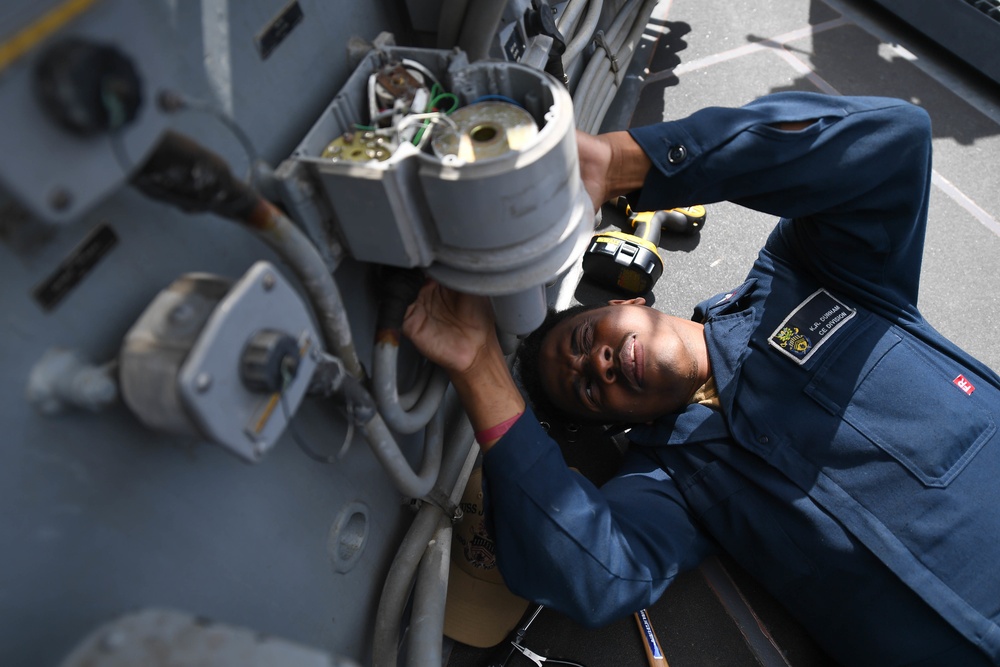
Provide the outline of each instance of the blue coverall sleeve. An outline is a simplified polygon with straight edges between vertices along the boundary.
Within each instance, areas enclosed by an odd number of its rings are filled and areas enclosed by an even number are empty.
[[[529,409],[506,435],[484,457],[486,495],[497,551],[497,561],[508,587],[517,594],[564,613],[582,625],[596,628],[654,603],[679,572],[694,567],[715,547],[696,525],[668,474],[642,452],[630,452],[619,475],[599,489],[566,465],[556,444],[548,437]]]
[[[898,99],[867,97],[839,97],[800,92],[770,94],[738,109],[706,108],[680,120],[629,130],[654,165],[639,195],[636,210],[650,210],[725,200],[784,218],[777,234],[823,283],[835,288],[840,283],[880,301],[881,305],[915,313],[931,172],[930,119],[923,109]],[[780,129],[779,124],[810,122],[801,130]]]

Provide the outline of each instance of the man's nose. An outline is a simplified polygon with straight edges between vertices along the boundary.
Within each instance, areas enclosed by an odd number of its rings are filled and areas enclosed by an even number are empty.
[[[616,371],[614,363],[614,351],[609,345],[595,345],[591,352],[589,359],[593,377],[597,380],[607,383],[612,383],[616,378]]]

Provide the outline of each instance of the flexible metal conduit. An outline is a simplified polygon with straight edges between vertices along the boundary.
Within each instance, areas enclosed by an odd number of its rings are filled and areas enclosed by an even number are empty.
[[[373,667],[397,667],[400,629],[403,614],[418,568],[441,521],[451,519],[439,505],[428,502],[422,505],[398,549],[385,582],[376,617],[373,645]],[[472,428],[455,395],[450,392],[431,424],[443,428],[446,419],[455,427],[445,438],[445,452],[438,481],[432,495],[455,507],[462,495],[479,452],[474,443]],[[412,647],[419,647],[436,641],[439,652],[443,628],[443,611],[440,615],[437,610],[438,600],[443,605],[447,582],[433,573],[424,584],[432,587],[414,599],[413,618],[426,618],[408,637]],[[451,550],[450,537],[443,534],[435,542],[434,549],[441,549],[445,554]],[[427,571],[421,570],[421,578],[427,577]]]
[[[430,362],[425,361],[419,369],[417,377],[410,388],[399,395],[399,403],[401,408],[405,410],[411,410],[424,394],[432,376],[438,367]]]
[[[257,234],[283,257],[297,275],[317,312],[327,342],[344,363],[348,371],[357,378],[364,379],[365,373],[354,346],[349,323],[339,290],[322,257],[308,238],[278,209],[265,199],[259,199],[254,213],[246,221]]]
[[[373,667],[397,667],[401,617],[406,604],[417,567],[438,524],[442,512],[435,506],[426,503],[419,510],[398,550],[385,581],[377,613],[373,643]]]

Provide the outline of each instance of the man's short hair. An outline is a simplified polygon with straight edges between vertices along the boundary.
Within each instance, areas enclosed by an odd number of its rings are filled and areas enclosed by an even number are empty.
[[[542,371],[540,363],[540,353],[543,341],[549,332],[561,322],[578,314],[599,308],[606,304],[584,305],[580,304],[561,311],[549,310],[545,319],[539,327],[523,339],[516,353],[516,361],[514,366],[515,376],[537,416],[541,418],[556,419],[569,422],[579,421],[579,417],[570,414],[556,406],[545,390],[542,381]]]

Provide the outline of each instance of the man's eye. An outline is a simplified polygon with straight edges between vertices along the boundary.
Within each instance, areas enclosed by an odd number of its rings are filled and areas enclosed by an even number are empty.
[[[588,400],[592,403],[594,403],[593,388],[593,383],[589,381],[585,385],[585,393]]]
[[[594,340],[594,327],[592,321],[588,321],[583,332],[583,350],[586,352],[590,352],[593,346]]]

